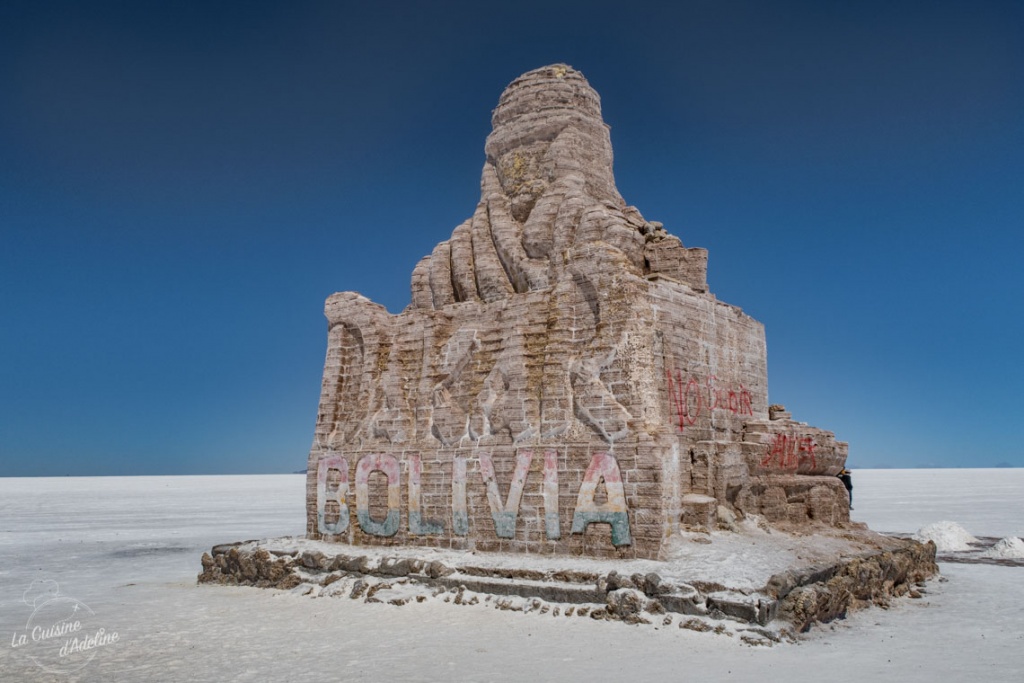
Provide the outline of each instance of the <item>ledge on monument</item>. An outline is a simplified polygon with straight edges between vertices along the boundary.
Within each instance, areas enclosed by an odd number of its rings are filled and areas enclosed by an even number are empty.
[[[935,546],[852,528],[811,535],[771,530],[754,518],[741,521],[736,532],[677,533],[671,540],[667,560],[601,560],[592,558],[446,550],[401,546],[354,546],[295,538],[281,538],[219,545],[203,556],[199,582],[300,590],[305,594],[324,597],[362,597],[369,585],[372,593],[384,589],[435,598],[445,592],[477,594],[476,602],[512,598],[555,605],[573,606],[634,624],[644,618],[620,603],[631,600],[651,614],[676,614],[765,625],[776,619],[802,632],[816,622],[825,622],[868,604],[887,604],[890,599],[913,592],[920,583],[937,573]]]
[[[381,304],[375,302],[355,291],[335,292],[325,300],[324,309],[325,316],[331,324],[343,321],[355,314],[359,318],[377,319],[390,317],[392,314]]]

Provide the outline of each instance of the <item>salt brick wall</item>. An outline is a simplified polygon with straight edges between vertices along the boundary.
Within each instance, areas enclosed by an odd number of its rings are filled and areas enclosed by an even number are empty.
[[[307,497],[309,536],[318,537],[316,464],[326,454],[344,454],[349,467],[351,521],[342,540],[356,544],[406,545],[616,557],[663,557],[663,540],[678,528],[684,494],[703,493],[732,506],[753,475],[820,474],[846,457],[830,433],[789,422],[768,421],[764,327],[738,309],[680,283],[621,276],[610,282],[597,278],[589,287],[572,277],[545,291],[531,292],[488,304],[467,302],[439,311],[409,311],[394,317],[363,298],[349,294],[333,296],[325,308],[331,323],[316,442],[310,454]],[[610,452],[618,463],[629,521],[630,545],[614,547],[607,524],[590,524],[583,535],[570,532],[581,482],[594,453]],[[355,512],[355,467],[361,457],[390,452],[401,467],[400,524],[395,535],[380,537],[361,530]],[[491,455],[502,505],[511,485],[517,452],[533,452],[512,539],[497,536],[480,467],[480,452]],[[822,466],[809,469],[806,463],[775,472],[766,461],[774,439],[783,432],[817,440]],[[628,435],[609,444],[579,419],[577,403],[595,381],[609,392],[589,410],[600,421],[617,424],[616,410],[626,410]],[[547,539],[542,495],[544,451],[558,452],[559,539]],[[410,534],[408,514],[409,454],[418,454],[422,462],[421,518],[442,524],[441,534]],[[467,536],[454,533],[451,482],[455,455],[466,458]],[[610,358],[590,385],[576,386],[570,377],[579,361],[588,358]],[[370,508],[378,522],[386,509],[386,489],[372,484]],[[740,502],[763,513],[757,489],[746,488]],[[789,500],[774,506],[776,519],[798,520]],[[502,429],[490,434],[482,405],[491,399],[489,421]],[[512,436],[532,427],[537,431],[516,445]],[[561,425],[562,429],[554,438],[543,433]]]
[[[568,554],[607,557],[658,557],[664,530],[659,515],[650,512],[660,506],[660,468],[635,449],[617,451],[615,455],[622,477],[622,486],[629,511],[630,544],[616,548],[612,543],[608,524],[590,524],[583,535],[570,533],[581,483],[593,454],[589,447],[569,446],[549,448],[495,449],[490,451],[502,503],[506,502],[518,452],[525,450],[534,454],[524,488],[512,539],[500,538],[496,533],[480,467],[480,448],[471,448],[436,451],[423,459],[421,510],[424,520],[442,525],[443,533],[420,536],[410,534],[408,521],[409,452],[392,453],[399,461],[401,473],[400,510],[401,520],[396,534],[386,537],[366,533],[360,528],[355,509],[355,462],[374,451],[347,452],[350,485],[347,499],[350,521],[344,533],[337,536],[320,534],[317,525],[317,492],[316,473],[311,470],[307,487],[307,533],[312,538],[366,545],[405,545],[493,551]],[[557,452],[559,539],[547,539],[543,489],[544,450]],[[469,528],[465,537],[454,533],[452,494],[453,459],[456,455],[466,458],[466,494]],[[387,505],[385,487],[370,483],[371,510],[378,521],[382,521]]]

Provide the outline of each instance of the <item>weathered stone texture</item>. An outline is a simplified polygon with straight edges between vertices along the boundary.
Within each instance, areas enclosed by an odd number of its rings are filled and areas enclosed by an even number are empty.
[[[683,524],[714,524],[720,505],[732,515],[757,513],[777,523],[839,525],[849,521],[845,495],[833,476],[845,463],[846,447],[829,433],[769,413],[764,326],[707,292],[707,250],[690,248],[626,204],[615,188],[609,132],[601,117],[599,98],[580,73],[562,64],[532,71],[515,80],[501,96],[486,145],[480,200],[472,216],[414,267],[411,306],[397,316],[352,291],[327,299],[328,346],[314,443],[309,458],[307,494],[308,536],[359,544],[405,544],[524,552],[659,558],[666,538]],[[695,495],[715,502],[694,507]]]

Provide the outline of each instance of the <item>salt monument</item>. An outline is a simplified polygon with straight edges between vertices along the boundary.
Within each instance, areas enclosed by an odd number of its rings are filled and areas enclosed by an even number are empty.
[[[708,291],[706,249],[690,248],[623,200],[614,183],[609,128],[602,119],[599,97],[577,70],[556,64],[526,73],[506,88],[494,112],[476,211],[412,271],[412,304],[398,316],[352,291],[327,299],[328,345],[314,444],[308,460],[307,516],[309,537],[359,544],[407,544],[520,552],[651,558],[663,557],[664,542],[683,525],[714,528],[719,508],[740,516],[753,513],[783,525],[840,525],[849,521],[846,492],[834,476],[845,464],[848,447],[831,433],[799,423],[769,406],[764,326]]]
[[[485,147],[480,199],[472,214],[413,268],[410,305],[396,316],[354,291],[335,294],[327,299],[328,341],[314,441],[308,457],[306,496],[307,538],[219,546],[203,557],[202,581],[291,588],[377,600],[396,582],[459,591],[514,595],[589,606],[564,613],[639,620],[640,609],[767,623],[780,614],[798,628],[843,614],[851,606],[885,601],[935,572],[935,546],[882,537],[850,521],[847,492],[835,476],[846,464],[848,448],[830,432],[795,421],[780,405],[769,405],[765,334],[762,324],[709,292],[706,250],[688,246],[622,199],[614,182],[609,128],[602,119],[599,97],[579,72],[560,63],[531,71],[513,81],[500,96]],[[715,568],[740,552],[762,574],[724,576]],[[539,555],[559,565],[530,566]]]

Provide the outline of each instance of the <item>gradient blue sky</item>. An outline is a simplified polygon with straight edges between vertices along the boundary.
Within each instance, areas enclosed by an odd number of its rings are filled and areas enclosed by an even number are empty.
[[[770,399],[850,443],[851,467],[1023,465],[1024,356],[1024,3],[1016,2],[404,2],[68,2],[0,2],[0,475],[282,472],[303,468],[314,428],[326,339],[323,300],[334,291],[356,290],[398,312],[408,303],[410,270],[476,206],[488,119],[502,89],[522,71],[563,61],[581,70],[601,95],[616,154],[616,177],[623,197],[690,245],[708,247],[711,291],[766,324]]]

